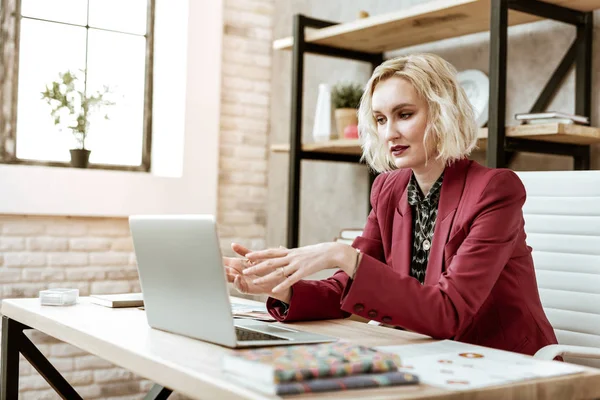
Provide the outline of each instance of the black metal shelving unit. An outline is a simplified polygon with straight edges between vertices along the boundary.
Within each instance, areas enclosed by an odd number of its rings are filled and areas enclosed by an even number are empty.
[[[508,10],[510,9],[570,24],[577,28],[576,38],[529,111],[538,112],[545,110],[573,64],[575,64],[575,114],[591,117],[593,12],[584,12],[536,0],[490,0],[490,47],[489,72],[490,90],[486,165],[494,168],[507,167],[513,154],[520,151],[549,154],[572,156],[574,160],[574,169],[583,170],[590,168],[590,145],[585,145],[524,139],[505,136]],[[287,244],[289,248],[297,247],[299,241],[301,160],[309,160],[358,163],[361,159],[359,155],[302,151],[302,114],[304,59],[305,53],[342,58],[370,63],[374,68],[384,60],[383,53],[370,53],[344,49],[307,42],[305,36],[305,28],[326,28],[337,23],[321,20],[298,14],[294,16],[292,59],[292,86],[288,209]],[[370,174],[371,182],[375,176]]]

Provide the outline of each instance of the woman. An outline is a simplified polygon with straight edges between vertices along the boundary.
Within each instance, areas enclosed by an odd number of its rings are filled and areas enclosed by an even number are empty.
[[[351,246],[338,243],[325,243],[293,249],[278,248],[252,252],[234,243],[233,249],[247,260],[225,258],[228,278],[241,292],[270,295],[267,305],[271,314],[280,321],[342,318],[353,314],[441,339],[449,339],[532,355],[543,346],[557,343],[554,332],[543,311],[538,292],[530,247],[526,243],[522,210],[526,195],[520,179],[511,170],[486,168],[466,158],[475,146],[477,129],[471,107],[465,94],[457,82],[455,69],[440,57],[425,54],[392,58],[376,68],[366,87],[359,109],[359,130],[363,144],[363,156],[371,167],[380,174],[374,182],[371,197],[372,209],[362,235]],[[340,269],[330,278],[320,282],[301,279],[327,267]]]

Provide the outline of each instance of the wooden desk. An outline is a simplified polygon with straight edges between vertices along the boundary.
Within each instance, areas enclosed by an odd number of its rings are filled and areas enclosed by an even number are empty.
[[[145,312],[138,309],[111,309],[91,304],[86,297],[80,299],[80,304],[69,307],[41,307],[38,299],[15,299],[2,301],[3,327],[2,358],[2,399],[12,399],[18,387],[18,348],[33,354],[25,341],[20,341],[22,324],[71,344],[177,392],[199,399],[269,399],[273,398],[232,383],[221,373],[221,361],[223,356],[232,350],[200,341],[152,329],[147,324]],[[359,398],[394,399],[504,399],[508,398],[533,399],[600,398],[600,370],[591,369],[581,374],[551,379],[536,380],[498,387],[464,392],[451,392],[424,385],[334,392],[312,395],[293,396],[294,399]],[[369,346],[423,342],[432,340],[424,336],[347,320],[296,323],[297,328],[335,336]],[[51,386],[66,390],[59,377],[50,373]],[[39,353],[35,361],[44,365],[43,356]],[[66,398],[78,398],[72,394]],[[248,300],[235,299],[241,303]],[[162,398],[155,396],[146,398]]]

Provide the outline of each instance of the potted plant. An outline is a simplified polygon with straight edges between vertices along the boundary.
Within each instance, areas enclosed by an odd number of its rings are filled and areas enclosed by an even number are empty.
[[[358,123],[357,112],[363,92],[363,88],[361,85],[354,83],[339,83],[332,89],[332,100],[335,110],[336,129],[339,138],[344,138],[344,132],[348,126],[356,126]]]
[[[42,94],[42,98],[51,106],[51,114],[54,119],[54,124],[59,126],[61,130],[65,128],[70,129],[77,143],[77,147],[70,150],[71,156],[71,166],[79,168],[86,168],[89,162],[90,150],[86,148],[85,141],[89,131],[89,121],[92,113],[106,106],[114,105],[115,103],[104,98],[110,91],[106,85],[102,90],[91,94],[87,94],[79,76],[70,71],[59,73],[59,79],[48,84]],[[108,114],[103,117],[108,120]],[[84,75],[86,71],[81,71]]]

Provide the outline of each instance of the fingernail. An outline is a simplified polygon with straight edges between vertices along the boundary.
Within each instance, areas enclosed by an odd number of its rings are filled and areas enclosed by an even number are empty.
[[[243,270],[242,273],[244,274],[248,274],[252,273],[253,269],[251,268],[247,268]]]
[[[253,282],[253,284],[258,284],[262,283],[262,279],[260,277],[259,279],[255,279]]]
[[[280,291],[280,289],[278,285],[277,287],[273,288],[272,291],[274,293],[276,293]]]

